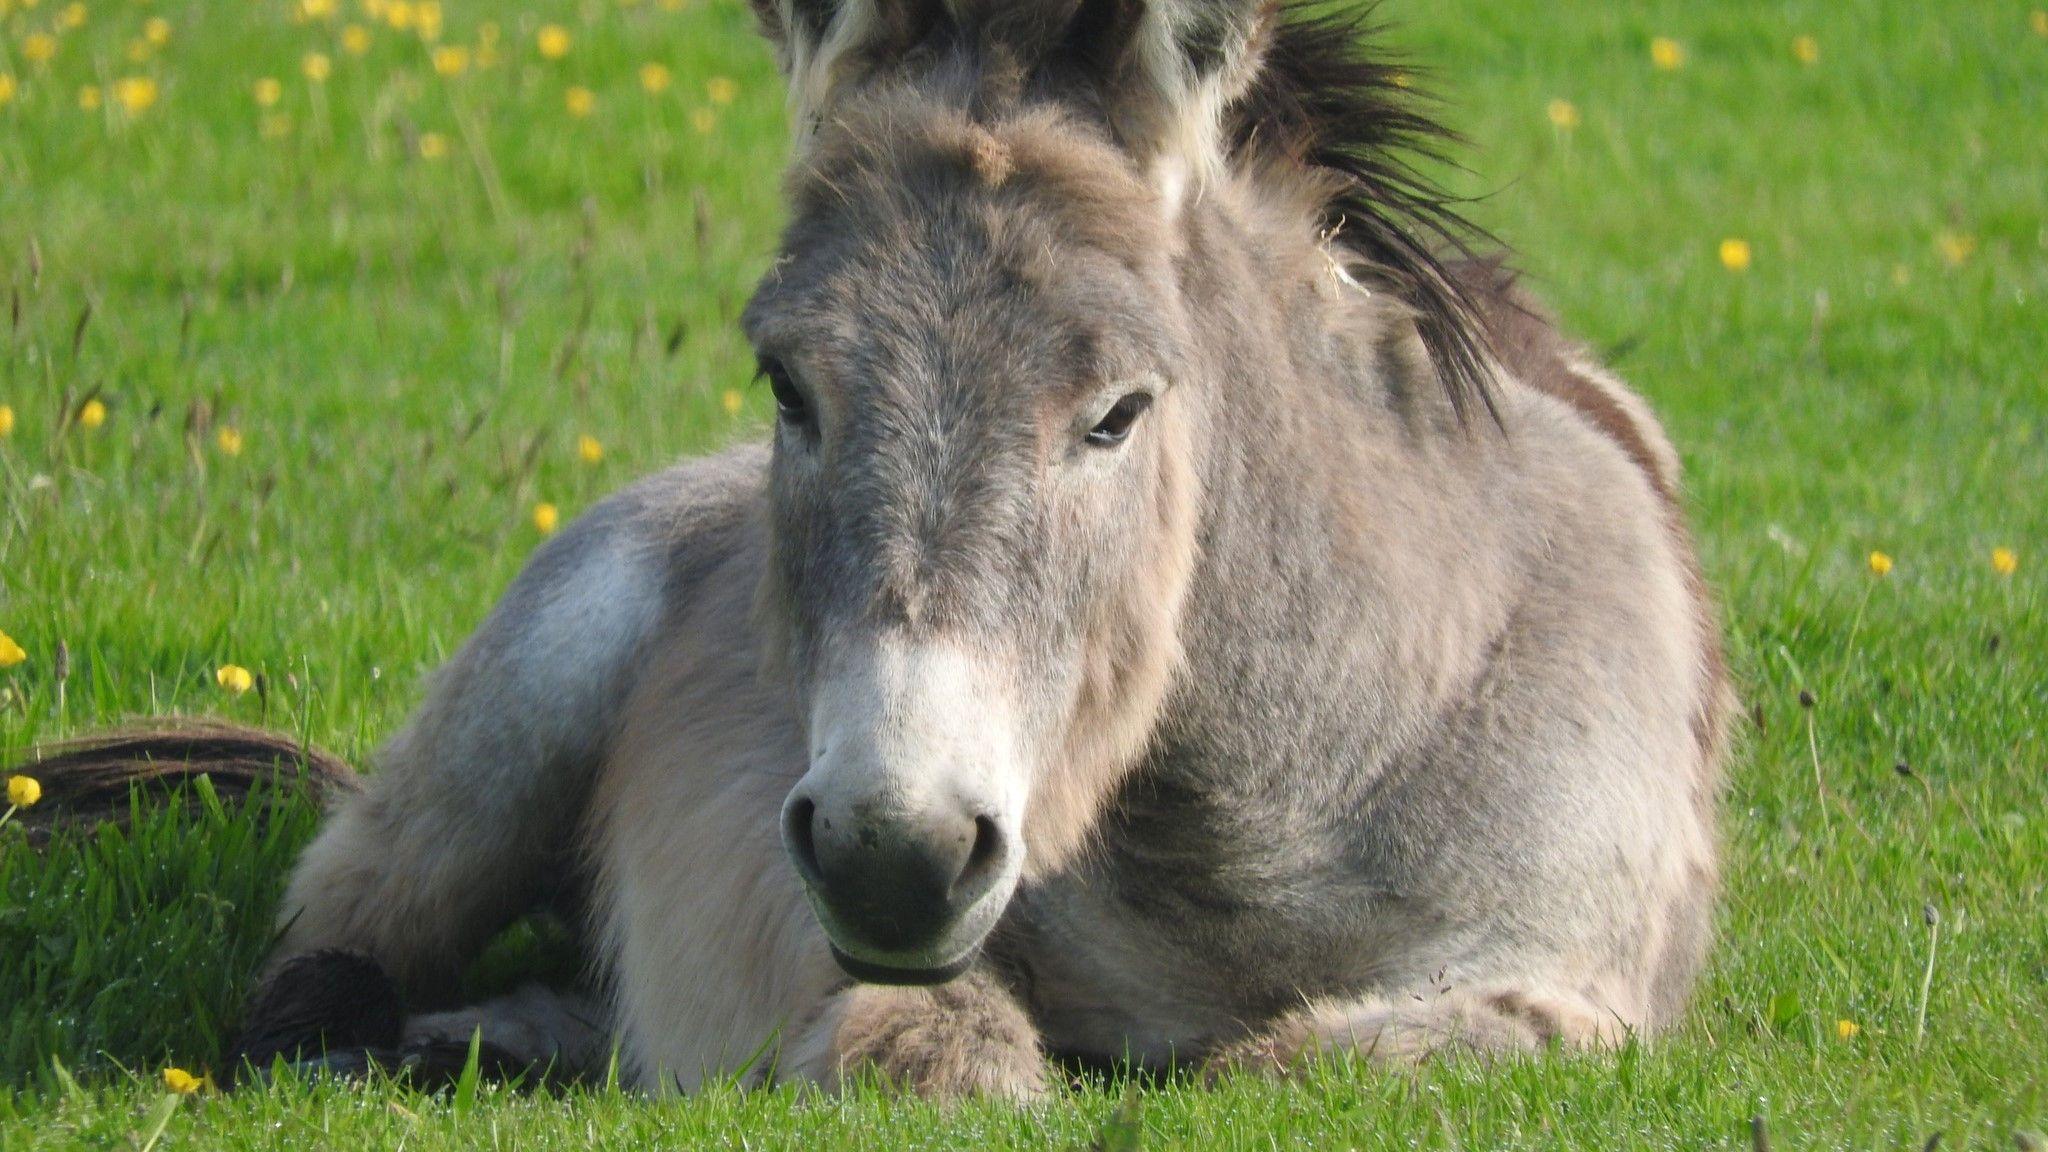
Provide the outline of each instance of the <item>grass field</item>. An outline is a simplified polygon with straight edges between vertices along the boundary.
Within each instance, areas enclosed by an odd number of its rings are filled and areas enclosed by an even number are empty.
[[[653,1105],[598,1091],[562,1099],[293,1085],[233,1096],[167,1096],[163,1069],[206,1073],[265,941],[280,874],[313,824],[306,811],[265,823],[201,807],[37,849],[0,827],[0,1148],[863,1146],[880,1148],[1745,1147],[1760,1115],[1777,1148],[2008,1147],[2048,1111],[2048,123],[2048,17],[2035,0],[1755,0],[1742,4],[1396,0],[1386,8],[1475,146],[1459,183],[1559,312],[1654,400],[1687,458],[1693,510],[1753,716],[1724,805],[1729,880],[1717,955],[1685,1026],[1653,1049],[1489,1067],[1451,1061],[1410,1077],[1326,1067],[1295,1083],[1065,1094],[1034,1110],[728,1093]],[[783,135],[779,89],[740,0],[548,0],[432,6],[372,0],[0,0],[0,634],[0,749],[20,769],[31,746],[140,714],[212,713],[293,730],[360,763],[539,540],[542,504],[568,515],[642,472],[763,428],[768,408],[733,320],[772,246]],[[227,692],[216,670],[247,667],[261,691]]]

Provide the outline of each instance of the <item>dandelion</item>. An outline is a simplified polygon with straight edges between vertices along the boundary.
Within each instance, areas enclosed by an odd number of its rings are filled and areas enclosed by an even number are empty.
[[[79,108],[86,112],[96,112],[103,106],[103,94],[101,89],[94,85],[84,85],[79,90],[77,100]]]
[[[1978,242],[1975,236],[1950,230],[1944,230],[1936,236],[1936,247],[1944,262],[1951,267],[1958,267],[1967,262],[1977,250]]]
[[[428,132],[421,135],[417,143],[418,153],[422,159],[433,161],[445,158],[450,150],[447,138],[439,133]]]
[[[1738,238],[1723,239],[1719,247],[1719,258],[1724,268],[1732,272],[1741,273],[1748,271],[1751,265],[1753,254],[1751,245],[1747,240]]]
[[[301,0],[300,13],[306,20],[322,20],[334,18],[338,8],[337,0]]]
[[[532,521],[536,529],[543,535],[553,534],[559,525],[559,509],[551,502],[541,502],[534,507],[532,514]]]
[[[1579,127],[1581,122],[1581,113],[1573,102],[1561,98],[1551,100],[1547,107],[1547,115],[1550,122],[1560,131],[1569,132]]]
[[[159,17],[154,17],[146,21],[144,28],[144,39],[151,45],[160,47],[166,44],[171,36],[171,26],[167,19]]]
[[[216,437],[217,448],[227,457],[239,457],[243,450],[244,442],[243,435],[239,429],[231,425],[224,425],[218,431]]]
[[[585,434],[579,437],[577,444],[578,456],[583,463],[590,465],[596,465],[603,460],[605,450],[601,442],[591,435]]]
[[[691,119],[692,126],[700,134],[709,134],[714,131],[717,125],[717,117],[715,112],[707,108],[700,108],[692,110]]]
[[[672,77],[670,70],[662,64],[650,62],[642,65],[639,71],[639,77],[642,88],[649,94],[658,94],[667,90],[671,85]]]
[[[18,92],[18,83],[12,75],[7,73],[0,73],[0,107],[4,107],[13,102]]]
[[[81,2],[74,2],[66,7],[59,13],[58,22],[60,26],[68,30],[79,28],[87,22],[88,13],[85,5]]]
[[[2018,556],[2011,548],[2000,547],[1993,550],[1991,558],[1991,563],[1995,572],[2002,576],[2011,576],[2017,571],[2019,564]]]
[[[96,430],[104,424],[108,415],[106,405],[98,399],[88,400],[79,410],[77,417],[79,424],[88,430]]]
[[[536,44],[539,52],[545,59],[560,60],[569,53],[572,43],[571,34],[560,25],[548,24],[539,29],[536,39]]]
[[[1817,39],[1810,35],[1800,35],[1795,38],[1792,44],[1792,52],[1795,59],[1801,64],[1810,66],[1819,62],[1820,50]]]
[[[706,81],[706,94],[714,104],[723,105],[731,104],[736,98],[738,93],[738,84],[730,78],[719,76]]]
[[[2037,9],[2030,14],[2030,26],[2037,35],[2048,38],[2048,9]]]
[[[1674,39],[1667,37],[1656,37],[1651,44],[1651,55],[1654,66],[1660,71],[1675,71],[1683,67],[1686,61],[1686,54],[1682,45]]]
[[[1852,1020],[1846,1019],[1841,1019],[1836,1022],[1835,1028],[1838,1039],[1845,1041],[1852,1039],[1860,1033],[1860,1026]]]
[[[253,687],[254,677],[246,667],[234,664],[226,664],[219,667],[216,672],[216,681],[219,687],[231,694],[239,696],[247,692]]]
[[[0,668],[10,668],[23,663],[27,658],[27,654],[20,644],[4,632],[0,632]]]
[[[743,409],[744,399],[741,393],[736,390],[726,390],[722,395],[721,400],[724,411],[728,417],[737,417]]]
[[[307,80],[315,84],[323,84],[330,78],[332,67],[330,58],[322,52],[307,53],[302,62],[302,72]]]
[[[20,810],[31,807],[41,801],[42,789],[39,781],[32,777],[24,775],[11,775],[7,782],[7,797],[9,805]]]
[[[417,32],[421,39],[429,44],[440,40],[443,30],[443,16],[440,4],[431,0],[419,5],[417,11]]]
[[[1893,558],[1889,555],[1881,551],[1873,551],[1869,554],[1867,562],[1869,569],[1875,576],[1884,577],[1891,573],[1895,565]]]
[[[255,81],[252,87],[253,98],[260,107],[268,108],[276,105],[282,99],[282,83],[273,77],[264,77]]]
[[[448,77],[460,76],[470,68],[471,54],[469,48],[458,46],[444,46],[435,49],[432,55],[433,67],[438,74]]]
[[[0,404],[0,439],[11,437],[13,433],[16,419],[14,411],[10,405]]]
[[[155,105],[159,96],[158,86],[153,79],[146,77],[127,77],[116,81],[113,91],[116,100],[130,116],[138,116]]]
[[[166,1088],[171,1092],[182,1095],[188,1095],[198,1092],[202,1085],[202,1081],[184,1070],[174,1067],[167,1067],[162,1074],[162,1079]]]
[[[405,0],[398,0],[387,5],[385,18],[391,28],[400,32],[412,30],[417,21],[417,12],[413,5]]]
[[[568,89],[564,97],[565,106],[570,115],[580,118],[591,114],[595,106],[595,96],[588,88],[576,86]]]
[[[58,43],[55,37],[47,33],[32,33],[22,39],[21,52],[24,58],[32,63],[46,63],[54,57],[57,51]]]
[[[340,35],[340,44],[345,53],[354,56],[361,56],[367,53],[371,46],[371,35],[367,28],[356,24],[350,24],[343,28]]]

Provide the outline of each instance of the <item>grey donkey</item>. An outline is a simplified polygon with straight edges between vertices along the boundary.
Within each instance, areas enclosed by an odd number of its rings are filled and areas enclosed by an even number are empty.
[[[796,139],[783,247],[743,318],[779,412],[769,442],[682,464],[598,505],[545,545],[303,857],[289,886],[279,960],[345,949],[427,1002],[494,933],[540,900],[564,861],[580,860],[599,991],[589,1004],[543,990],[408,1020],[408,1043],[484,1036],[501,1050],[568,1068],[618,1065],[649,1091],[687,1090],[714,1076],[840,1085],[868,1074],[920,1094],[1031,1097],[1048,1089],[1050,1057],[1164,1067],[1285,1069],[1319,1054],[1408,1062],[1442,1051],[1515,1052],[1644,1037],[1680,1015],[1708,946],[1716,882],[1715,798],[1729,692],[1715,616],[1682,522],[1677,458],[1645,404],[1554,329],[1498,262],[1466,259],[1468,231],[1406,159],[1444,138],[1363,41],[1368,15],[1234,0],[755,0],[790,82]]]

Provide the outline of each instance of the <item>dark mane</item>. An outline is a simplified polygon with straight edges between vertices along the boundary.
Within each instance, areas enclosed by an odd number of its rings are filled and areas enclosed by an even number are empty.
[[[1323,207],[1323,227],[1338,242],[1367,261],[1387,290],[1414,308],[1428,353],[1461,419],[1476,401],[1497,417],[1486,378],[1493,343],[1481,295],[1503,275],[1495,258],[1479,262],[1474,249],[1496,250],[1497,242],[1461,216],[1457,201],[1415,165],[1419,162],[1442,162],[1462,139],[1433,116],[1426,100],[1404,83],[1414,72],[1401,61],[1370,50],[1384,28],[1375,17],[1376,5],[1288,2],[1273,15],[1262,68],[1251,89],[1232,109],[1225,136],[1239,161],[1282,160],[1333,180],[1338,190]],[[1475,283],[1469,267],[1493,268]]]

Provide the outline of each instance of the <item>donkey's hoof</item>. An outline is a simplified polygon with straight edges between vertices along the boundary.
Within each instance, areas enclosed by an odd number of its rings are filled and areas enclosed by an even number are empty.
[[[237,1081],[249,1070],[264,1070],[279,1058],[343,1074],[371,1062],[368,1052],[396,1050],[402,1039],[404,1016],[402,999],[395,984],[375,960],[361,953],[330,949],[293,957],[266,978],[246,1007],[243,1027],[226,1054],[231,1077]]]
[[[935,988],[858,986],[841,994],[822,1023],[820,1058],[797,1070],[804,1078],[841,1087],[871,1075],[892,1089],[939,1101],[981,1098],[1027,1102],[1045,1095],[1048,1085],[1046,1061],[1029,1021],[1015,1003],[971,978]]]

